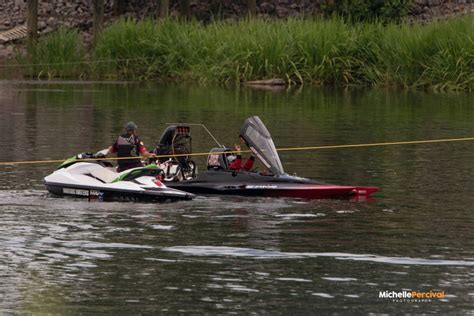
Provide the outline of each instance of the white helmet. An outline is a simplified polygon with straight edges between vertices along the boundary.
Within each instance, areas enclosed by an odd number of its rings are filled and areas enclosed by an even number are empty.
[[[227,160],[230,164],[231,163],[237,158],[236,155],[229,155],[227,156]]]

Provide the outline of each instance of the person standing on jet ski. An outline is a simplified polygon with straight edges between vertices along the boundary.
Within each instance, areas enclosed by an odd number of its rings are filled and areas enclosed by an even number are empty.
[[[229,165],[229,169],[232,170],[241,170],[250,171],[253,167],[255,159],[255,158],[252,154],[243,166],[242,163],[242,157],[240,153],[241,151],[241,146],[236,144],[235,143],[234,148],[237,153],[236,157],[235,155],[231,155],[227,157],[228,162],[230,163]],[[243,144],[245,142],[241,136],[240,139]]]
[[[119,136],[113,145],[108,148],[108,154],[117,153],[117,158],[128,157],[137,157],[141,156],[146,157],[152,157],[156,155],[152,153],[149,153],[143,142],[139,138],[136,134],[137,126],[134,122],[130,122],[125,125],[125,129],[126,133]],[[141,160],[137,158],[138,159],[120,159],[117,161],[118,165],[117,171],[121,172],[125,170],[142,166]]]

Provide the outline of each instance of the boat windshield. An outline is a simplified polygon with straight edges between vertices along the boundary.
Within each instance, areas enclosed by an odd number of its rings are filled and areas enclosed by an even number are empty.
[[[241,129],[241,135],[247,143],[250,149],[272,173],[276,175],[280,175],[284,174],[283,167],[270,134],[266,127],[258,116],[254,116],[247,119],[244,123]]]

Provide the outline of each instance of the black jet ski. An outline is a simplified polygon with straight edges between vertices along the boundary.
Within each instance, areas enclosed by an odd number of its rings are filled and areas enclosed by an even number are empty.
[[[252,196],[282,197],[312,199],[345,198],[368,199],[370,195],[378,190],[376,187],[343,186],[320,183],[309,179],[285,174],[283,167],[271,136],[264,124],[258,116],[253,116],[245,121],[240,134],[253,154],[258,158],[267,169],[265,173],[229,169],[228,157],[233,152],[227,148],[213,148],[208,155],[206,171],[190,179],[181,178],[167,183],[169,187],[197,194],[218,194]],[[187,163],[186,158],[179,163],[182,165]]]

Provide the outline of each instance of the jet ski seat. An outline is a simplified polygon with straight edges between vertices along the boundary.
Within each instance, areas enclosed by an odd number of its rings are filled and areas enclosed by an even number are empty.
[[[102,168],[97,168],[90,171],[91,176],[92,176],[105,183],[112,183],[119,175],[119,173],[115,172],[108,168]]]
[[[68,172],[72,174],[79,174],[92,177],[102,182],[106,183],[110,183],[116,179],[119,175],[113,168],[105,167],[99,163],[93,162],[77,162],[72,165],[68,167]]]
[[[144,167],[139,167],[128,169],[119,173],[112,168],[104,167],[97,164],[87,164],[79,173],[92,176],[94,178],[105,183],[111,183],[118,180],[120,177],[120,181],[125,181],[134,179],[141,176],[154,176],[160,173],[162,171],[155,165],[151,165]]]

